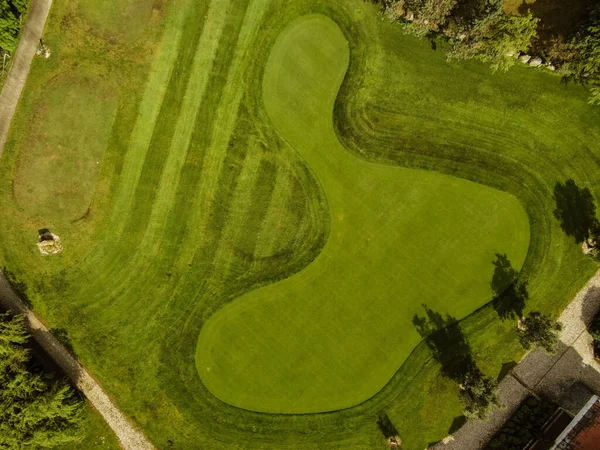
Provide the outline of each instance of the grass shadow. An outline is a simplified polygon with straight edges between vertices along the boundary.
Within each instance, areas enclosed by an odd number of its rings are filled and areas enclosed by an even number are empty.
[[[51,328],[50,333],[66,348],[67,348],[70,353],[77,358],[77,355],[74,349],[67,330],[63,328]]]
[[[378,416],[377,424],[381,432],[387,440],[388,438],[398,436],[399,434],[396,428],[389,418],[389,416],[385,413],[383,413]]]
[[[13,272],[12,272],[5,267],[1,268],[4,274],[6,279],[14,291],[27,307],[32,308],[32,304],[30,300],[27,295],[28,288],[26,284],[18,280]]]
[[[465,335],[456,319],[449,314],[443,315],[428,308],[424,303],[425,317],[420,317],[415,314],[412,322],[420,335],[424,338],[434,357],[441,364],[443,375],[458,382],[462,379],[464,375],[476,366],[471,347],[467,340]]]
[[[452,435],[453,434],[458,430],[467,422],[467,418],[463,415],[457,417],[455,417],[448,431],[448,434]]]
[[[506,254],[496,254],[496,259],[492,262],[495,268],[490,285],[494,295],[492,305],[500,318],[504,320],[522,317],[529,295],[526,282],[519,282],[517,279],[519,273],[512,265]]]
[[[511,371],[514,368],[519,364],[515,361],[511,361],[507,363],[503,363],[501,369],[497,378],[498,383],[499,382],[505,378]]]
[[[580,188],[573,179],[569,179],[563,184],[557,182],[554,188],[554,199],[556,204],[556,208],[554,214],[564,232],[569,236],[573,237],[576,243],[581,243],[588,239],[592,230],[598,228],[598,221],[596,217],[596,207],[593,195],[588,188]]]

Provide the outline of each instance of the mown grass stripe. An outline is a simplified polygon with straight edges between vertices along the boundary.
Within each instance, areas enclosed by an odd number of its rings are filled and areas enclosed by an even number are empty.
[[[264,1],[252,0],[247,10],[242,28],[233,54],[231,68],[219,107],[215,113],[219,127],[214,130],[213,140],[205,159],[204,177],[202,177],[198,204],[195,210],[196,214],[192,219],[192,223],[199,223],[199,232],[206,232],[210,216],[205,212],[210,210],[215,201],[217,188],[221,185],[218,180],[224,163],[225,149],[231,140],[238,117],[239,107],[243,96],[242,81],[246,62],[249,56],[248,49],[261,21],[261,18],[265,11]],[[191,246],[183,246],[186,250],[183,255],[183,259],[193,257],[193,250]]]
[[[127,284],[129,279],[127,275],[136,272],[135,255],[139,248],[139,241],[148,223],[156,190],[175,130],[175,121],[170,119],[180,111],[181,99],[185,93],[197,44],[203,28],[203,22],[198,23],[198,17],[203,11],[202,6],[192,2],[187,13],[185,22],[181,24],[182,30],[181,44],[176,55],[177,69],[172,71],[155,125],[152,131],[152,138],[145,154],[138,156],[143,159],[141,173],[135,175],[136,180],[135,195],[127,209],[120,212],[121,216],[113,216],[114,220],[121,219],[114,225],[118,238],[122,244],[116,248],[115,254],[104,254],[105,277],[94,280],[81,295],[91,299],[99,306],[118,297],[128,288]],[[87,291],[96,292],[98,283],[105,283],[108,278],[114,289],[111,298],[96,299]],[[93,264],[99,264],[96,257]],[[124,178],[128,177],[128,173],[124,173]],[[125,191],[124,196],[130,195]]]
[[[215,270],[219,272],[223,277],[227,276],[231,262],[236,260],[233,257],[236,242],[239,238],[240,234],[252,233],[252,230],[244,230],[243,227],[247,221],[247,217],[255,206],[255,197],[257,180],[261,180],[261,167],[260,149],[256,155],[257,149],[251,143],[248,155],[244,164],[242,170],[229,210],[229,214],[230,218],[225,225],[222,242],[214,257],[215,261]],[[222,170],[227,170],[226,166]]]
[[[151,142],[155,127],[163,102],[177,57],[183,33],[182,25],[184,24],[186,7],[173,8],[173,14],[166,19],[162,39],[155,58],[151,66],[150,74],[130,141],[121,173],[121,182],[112,216],[117,221],[121,221],[132,203],[135,189],[139,180],[145,157]]]
[[[203,238],[190,218],[194,212],[196,192],[203,173],[204,158],[211,141],[216,115],[212,113],[215,105],[220,103],[230,64],[229,56],[234,49],[235,39],[242,27],[245,10],[238,5],[238,9],[229,11],[227,15],[228,19],[221,34],[229,37],[218,48],[202,101],[200,103],[196,116],[210,119],[206,120],[196,120],[190,136],[189,143],[178,178],[179,183],[174,189],[169,207],[170,212],[164,220],[164,235],[158,236],[158,230],[146,234],[145,239],[152,233],[157,238],[146,241],[147,249],[142,253],[146,256],[151,253],[156,256],[138,262],[134,273],[129,273],[125,284],[126,290],[120,294],[126,296],[136,291],[140,299],[139,292],[149,289],[148,285],[140,281],[139,273],[144,272],[147,278],[157,279],[174,276],[164,285],[166,299],[171,296],[180,274],[187,273],[189,261],[183,261],[178,257],[181,250],[189,246],[194,249],[203,243]],[[144,314],[153,315],[153,310],[144,308]],[[154,305],[164,310],[165,303]],[[236,167],[242,167],[241,160],[236,163]],[[147,295],[156,295],[156,289],[152,288],[153,292]]]
[[[243,222],[238,223],[236,232],[237,238],[236,248],[243,249],[255,258],[255,249],[260,231],[265,221],[272,202],[274,200],[273,196],[279,172],[277,164],[271,159],[263,158],[260,162],[253,187],[249,189],[252,206],[248,211]]]
[[[211,74],[213,74],[213,65],[229,15],[229,6],[230,0],[213,0],[210,5],[206,19],[208,25],[204,27],[199,41],[196,47],[196,51],[181,109],[177,122],[174,135],[153,207],[149,225],[141,248],[145,250],[148,243],[157,243],[156,237],[165,227],[169,215],[165,213],[173,203],[173,199],[180,177],[181,170],[190,142],[195,124]]]
[[[277,176],[269,205],[265,214],[265,217],[260,228],[257,232],[254,254],[256,258],[264,258],[270,256],[274,253],[276,247],[277,239],[286,225],[284,218],[288,217],[285,213],[291,194],[289,169],[286,168],[278,170]]]

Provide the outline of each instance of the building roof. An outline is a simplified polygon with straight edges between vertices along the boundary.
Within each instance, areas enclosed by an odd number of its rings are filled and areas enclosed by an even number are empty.
[[[594,395],[571,422],[563,432],[556,440],[552,450],[596,450],[600,449],[600,401],[599,397]]]

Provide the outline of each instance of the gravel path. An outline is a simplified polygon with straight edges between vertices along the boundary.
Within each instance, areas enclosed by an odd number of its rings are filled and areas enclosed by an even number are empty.
[[[52,0],[32,0],[30,6],[29,11],[22,35],[12,62],[11,67],[0,96],[0,156],[1,156],[8,134],[11,122],[27,77],[32,60],[35,55],[45,24],[52,2]]]
[[[61,343],[53,336],[48,328],[22,301],[16,294],[8,282],[4,274],[0,272],[0,306],[25,316],[30,330],[34,338],[62,369],[75,385],[87,398],[103,417],[107,423],[115,433],[124,449],[129,450],[150,450],[154,448],[141,432],[134,428],[126,418],[113,403],[101,387]]]
[[[508,374],[500,384],[500,398],[505,407],[493,411],[487,421],[471,420],[458,430],[446,444],[440,443],[430,448],[437,450],[479,450],[486,443],[516,409],[529,392],[523,384],[538,394],[542,394],[571,412],[576,413],[586,399],[573,397],[572,388],[575,383],[582,383],[596,393],[600,393],[600,366],[593,356],[591,337],[587,331],[587,326],[600,306],[600,270],[577,295],[560,316],[559,321],[563,326],[556,355],[549,355],[541,350],[532,351],[526,355],[512,371],[516,377]]]
[[[0,271],[0,306],[24,315],[34,338],[64,371],[71,380],[103,417],[117,436],[123,448],[127,450],[150,450],[154,448],[144,435],[133,427],[126,418],[116,407],[101,387],[58,340],[51,334],[49,330],[39,319],[20,299],[12,289],[4,275]],[[0,157],[4,148],[12,119],[27,77],[32,60],[36,52],[52,2],[52,0],[32,0],[24,29],[8,75],[0,96]]]

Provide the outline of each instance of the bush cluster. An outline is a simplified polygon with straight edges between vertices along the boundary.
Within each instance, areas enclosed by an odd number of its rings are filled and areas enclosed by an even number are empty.
[[[535,37],[538,20],[529,13],[524,15],[510,14],[505,12],[502,0],[476,0],[472,1],[456,0],[380,0],[383,14],[393,20],[399,20],[404,22],[407,32],[420,36],[428,36],[437,35],[442,36],[450,43],[449,59],[478,59],[490,64],[494,70],[499,69],[505,70],[515,63],[515,55],[528,49]]]
[[[26,12],[28,1],[26,0],[0,0],[0,54],[5,52],[12,53],[16,50],[17,41],[21,26],[21,18]]]
[[[515,412],[484,448],[484,450],[522,450],[531,440],[540,436],[542,428],[555,412],[557,407],[550,403],[541,401],[531,396],[526,398]]]
[[[545,41],[538,39],[537,31],[540,20],[529,12],[524,14],[506,13],[503,0],[370,0],[381,6],[381,13],[392,20],[404,23],[406,31],[417,36],[441,37],[449,43],[448,59],[478,59],[489,64],[494,69],[506,70],[518,61],[515,56],[528,51],[535,42],[536,52],[554,66],[565,80],[589,85],[591,92],[590,103],[600,104],[600,5],[590,11],[588,22],[571,38],[554,37]]]
[[[600,358],[600,310],[593,318],[588,330],[593,339],[594,353],[596,358]]]

